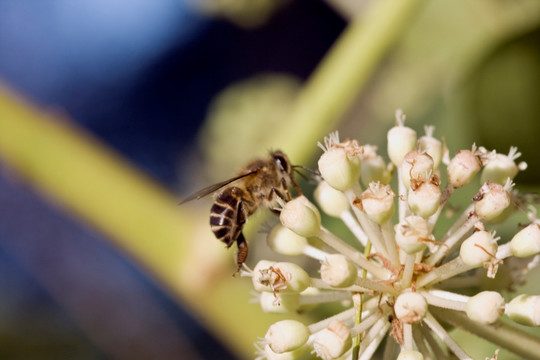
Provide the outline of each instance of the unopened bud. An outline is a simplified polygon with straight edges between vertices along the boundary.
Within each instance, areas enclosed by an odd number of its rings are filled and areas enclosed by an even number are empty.
[[[426,135],[419,138],[418,142],[420,149],[428,153],[432,158],[434,163],[433,165],[433,169],[437,169],[441,163],[443,152],[443,147],[441,141],[437,139],[432,136],[433,135],[434,127],[426,127]]]
[[[398,245],[402,250],[409,254],[413,254],[424,249],[426,246],[426,241],[430,239],[431,235],[430,235],[428,223],[424,218],[417,216],[408,216],[395,226],[395,230],[396,234],[395,238]]]
[[[414,185],[410,190],[407,197],[408,206],[413,213],[422,217],[427,218],[434,214],[439,208],[442,194],[438,177],[435,176],[430,179],[425,180],[413,181]]]
[[[347,198],[344,193],[332,187],[325,181],[321,181],[314,192],[314,196],[317,202],[323,211],[327,214],[334,217],[340,217],[342,213],[346,212],[350,209],[349,202]]]
[[[473,267],[479,267],[484,265],[484,263],[488,262],[494,258],[498,247],[496,242],[491,232],[481,230],[473,233],[470,237],[463,241],[460,250],[460,256],[464,263]]]
[[[338,190],[343,191],[350,189],[358,179],[360,174],[360,159],[356,156],[350,157],[344,148],[336,147],[332,147],[322,154],[318,162],[318,167],[322,177],[329,185]]]
[[[385,185],[378,183],[370,183],[368,189],[363,192],[360,199],[363,211],[364,211],[370,220],[378,224],[386,223],[392,216],[394,212],[394,199],[395,195],[390,186],[391,185]]]
[[[295,320],[282,320],[271,325],[265,336],[265,339],[271,350],[276,353],[282,353],[292,351],[304,345],[307,341],[310,334],[308,328],[303,324]]]
[[[322,360],[329,360],[337,358],[345,353],[350,348],[352,343],[349,328],[339,321],[332,321],[328,327],[315,334],[313,346],[316,353]]]
[[[519,171],[520,170],[524,170],[527,166],[527,164],[523,162],[518,165],[514,162],[521,154],[517,152],[517,148],[513,147],[512,146],[508,155],[496,153],[488,157],[484,165],[481,176],[481,182],[494,182],[503,185],[506,183],[507,179],[513,180]]]
[[[434,162],[431,156],[425,152],[416,150],[413,150],[405,155],[404,160],[401,166],[402,168],[402,180],[406,187],[411,186],[411,180],[417,180],[428,179],[432,172],[434,167]]]
[[[389,169],[382,156],[375,154],[373,156],[362,158],[362,162],[360,179],[365,186],[372,182],[379,182],[385,184],[389,184],[391,177],[391,172]]]
[[[500,319],[504,312],[505,302],[502,296],[498,292],[490,291],[483,291],[472,297],[467,301],[466,309],[466,313],[469,318],[475,321],[485,324],[491,324]]]
[[[392,162],[396,166],[401,166],[405,156],[409,151],[413,150],[416,146],[417,139],[417,135],[415,131],[407,126],[399,125],[394,127],[389,130],[387,135],[388,147],[388,154]]]
[[[397,358],[397,360],[424,360],[424,356],[420,352],[413,350],[402,350],[399,354]]]
[[[512,239],[510,243],[510,248],[513,255],[519,257],[529,257],[540,253],[540,226],[537,222],[533,222],[518,232]]]
[[[416,323],[423,319],[427,311],[428,304],[424,297],[420,294],[415,292],[406,292],[399,295],[396,300],[394,307],[395,314],[398,319],[405,323],[410,324]]]
[[[266,360],[298,360],[303,359],[305,354],[307,351],[307,346],[305,345],[291,351],[280,353],[274,353],[268,344],[264,348],[264,356]]]
[[[320,271],[322,280],[332,287],[340,288],[341,287],[347,287],[353,285],[358,275],[358,270],[344,255],[338,254],[333,254],[326,257],[326,259],[322,262]]]
[[[540,296],[536,295],[536,296],[521,294],[523,295],[519,295],[508,303],[506,307],[506,315],[516,322],[523,325],[530,326],[540,326]]]
[[[482,166],[481,158],[470,150],[459,150],[456,154],[450,161],[447,167],[447,175],[448,183],[454,188],[459,188],[468,184],[480,170]]]
[[[269,247],[275,251],[280,254],[292,256],[302,255],[305,248],[308,244],[307,239],[297,234],[296,233],[280,224],[276,224],[272,229],[268,235],[267,240]]]
[[[321,219],[320,214],[315,206],[308,199],[303,196],[299,196],[285,204],[280,214],[280,220],[283,225],[293,231],[297,234],[306,238],[314,236],[320,233]]]
[[[475,201],[474,206],[475,212],[478,217],[484,220],[491,220],[502,214],[505,209],[510,205],[511,200],[509,192],[506,187],[497,183],[488,182],[483,184],[479,192],[474,196],[473,201]]]

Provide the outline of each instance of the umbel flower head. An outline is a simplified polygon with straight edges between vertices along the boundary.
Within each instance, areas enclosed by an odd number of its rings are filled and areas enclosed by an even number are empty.
[[[336,314],[312,324],[304,324],[296,320],[280,321],[272,325],[258,345],[259,359],[372,359],[376,353],[386,359],[472,359],[447,331],[458,326],[528,359],[540,359],[540,340],[513,325],[540,326],[540,294],[515,294],[511,285],[521,281],[524,273],[540,262],[540,223],[533,209],[528,212],[528,222],[510,239],[502,239],[494,232],[494,224],[503,221],[512,212],[525,212],[527,196],[518,193],[512,181],[525,164],[514,162],[520,155],[514,147],[507,156],[475,146],[458,151],[452,158],[444,144],[433,136],[434,127],[427,128],[424,136],[418,137],[415,131],[404,124],[405,117],[399,110],[396,114],[397,125],[388,131],[388,165],[372,145],[362,145],[356,140],[341,141],[335,132],[318,145],[324,150],[318,163],[321,179],[314,195],[318,207],[303,196],[282,203],[280,222],[269,234],[268,242],[275,251],[287,255],[306,255],[314,259],[320,271],[307,270],[293,263],[262,260],[251,270],[244,270],[242,274],[251,278],[264,311],[281,313],[306,311],[321,303],[336,303]],[[447,211],[456,211],[456,204],[450,205],[451,196],[465,186],[475,188],[475,194],[451,226],[445,225],[440,220]],[[339,218],[355,237],[346,242],[324,227],[319,208],[331,217]],[[506,265],[519,272],[513,282],[492,281],[491,289],[485,289],[486,279],[495,278],[500,267]],[[498,358],[498,352],[487,355],[487,359]],[[500,321],[504,315],[509,321]]]

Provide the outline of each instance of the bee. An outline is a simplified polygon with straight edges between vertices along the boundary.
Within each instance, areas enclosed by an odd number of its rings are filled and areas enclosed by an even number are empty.
[[[293,165],[285,154],[278,150],[270,153],[268,157],[263,159],[259,158],[253,160],[240,170],[236,176],[205,188],[183,200],[180,204],[214,193],[214,202],[210,211],[210,227],[217,239],[225,243],[228,249],[236,242],[238,249],[236,262],[237,266],[236,274],[247,259],[248,249],[247,243],[242,231],[247,219],[260,208],[266,208],[279,215],[279,211],[275,208],[278,197],[285,202],[291,199],[289,189],[292,185],[300,195],[302,192],[294,180],[293,173],[295,167],[302,167]]]

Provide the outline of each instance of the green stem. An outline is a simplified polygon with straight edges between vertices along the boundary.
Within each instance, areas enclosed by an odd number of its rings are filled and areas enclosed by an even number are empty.
[[[464,313],[440,308],[430,307],[430,312],[440,320],[446,323],[457,327],[483,338],[508,350],[516,354],[525,359],[536,360],[540,360],[540,338],[534,336],[524,331],[514,327],[509,324],[502,322],[492,325],[485,325],[474,321],[468,318]]]
[[[322,138],[330,129],[335,129],[338,123],[366,85],[371,76],[393,44],[403,36],[412,24],[412,19],[424,2],[420,0],[379,0],[372,3],[368,9],[350,23],[308,80],[298,97],[291,111],[287,127],[280,136],[284,151],[297,161],[307,157],[310,153],[315,141]]]
[[[356,309],[355,318],[355,326],[359,326],[362,320],[363,302],[364,301],[363,294],[356,294],[352,296],[355,301],[354,296],[359,296],[359,301],[358,305]],[[360,347],[361,335],[360,333],[353,338],[352,356],[352,360],[358,360]],[[368,256],[370,254],[372,245],[369,239],[364,250],[364,256]],[[364,269],[362,272],[362,279],[366,279],[367,275],[367,271]],[[355,305],[356,307],[356,302]]]

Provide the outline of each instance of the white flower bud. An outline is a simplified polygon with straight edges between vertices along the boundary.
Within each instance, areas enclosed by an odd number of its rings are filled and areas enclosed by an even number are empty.
[[[484,165],[481,176],[481,182],[493,182],[504,185],[509,177],[511,181],[516,176],[519,170],[524,170],[527,165],[523,162],[518,165],[514,162],[521,154],[517,152],[517,148],[513,147],[512,146],[508,155],[496,153],[488,157]]]
[[[477,154],[470,150],[459,150],[456,154],[450,161],[447,167],[447,175],[448,183],[454,188],[459,188],[464,186],[470,182],[474,176],[478,173],[482,166],[482,162]]]
[[[540,225],[537,223],[531,223],[526,227],[519,231],[512,239],[510,243],[510,248],[513,255],[519,257],[529,257],[540,253]]]
[[[419,146],[420,144],[420,149],[428,153],[432,158],[434,163],[433,165],[433,169],[437,169],[441,163],[443,152],[443,147],[441,141],[437,139],[432,136],[435,127],[426,127],[426,135],[422,136],[418,141]]]
[[[267,240],[269,247],[275,251],[280,254],[292,256],[302,255],[305,248],[308,244],[307,239],[297,234],[296,233],[280,224],[276,224],[272,229],[268,235]]]
[[[401,166],[405,156],[408,152],[412,150],[416,147],[417,139],[417,135],[415,131],[408,127],[399,125],[394,127],[389,130],[387,136],[388,146],[387,148],[389,157],[395,166]]]
[[[271,350],[276,353],[282,353],[292,351],[304,345],[307,341],[310,334],[308,328],[303,324],[295,320],[282,320],[271,325],[265,336],[265,339]]]
[[[280,220],[283,225],[303,237],[310,237],[315,236],[319,233],[321,225],[321,219],[320,214],[315,206],[308,199],[303,196],[299,196],[285,204],[280,214]]]
[[[326,257],[326,259],[322,262],[320,271],[322,280],[332,287],[347,287],[353,285],[358,275],[358,270],[344,255],[338,254],[333,254]]]
[[[322,177],[329,185],[338,190],[343,191],[350,189],[354,183],[358,180],[360,173],[360,159],[356,156],[349,157],[345,149],[337,147],[333,147],[324,152],[321,156],[318,162],[318,167]]]
[[[296,293],[301,292],[309,286],[311,281],[309,276],[306,271],[302,269],[299,265],[293,263],[285,262],[272,263],[268,266],[264,266],[269,264],[263,260],[258,263],[253,271],[252,281],[256,291],[267,291],[287,293]]]
[[[408,324],[412,324],[420,321],[425,315],[427,311],[428,304],[424,297],[420,294],[415,292],[407,292],[400,294],[397,298],[394,306],[394,310],[397,318],[403,322]]]
[[[349,328],[339,321],[333,320],[328,327],[315,334],[314,339],[313,346],[316,353],[322,360],[329,360],[337,358],[342,355],[351,347],[352,343]]]
[[[411,179],[428,179],[433,170],[434,164],[432,157],[425,152],[420,151],[416,150],[412,150],[405,155],[404,160],[401,166],[402,170],[402,180],[406,187],[411,186]]]
[[[473,197],[475,213],[479,218],[490,221],[500,215],[510,204],[511,200],[510,195],[506,187],[496,183],[488,182],[483,184],[479,192]]]
[[[475,321],[485,324],[491,324],[500,319],[504,312],[505,302],[502,296],[498,292],[492,291],[483,291],[472,297],[467,301],[466,309],[466,313],[469,318]]]
[[[428,223],[424,218],[417,216],[408,216],[395,226],[396,235],[395,236],[396,242],[402,250],[409,254],[413,254],[424,249],[426,246],[426,240],[430,239],[430,235]]]
[[[507,304],[505,313],[509,317],[514,321],[520,324],[528,326],[540,326],[540,296],[538,295],[535,296],[522,294],[512,300]]]
[[[470,237],[463,241],[460,250],[460,256],[464,263],[470,266],[477,267],[483,266],[487,262],[493,259],[497,251],[498,246],[491,232],[481,230],[473,233]]]
[[[395,208],[394,203],[394,199],[395,195],[390,186],[372,182],[369,184],[369,188],[363,192],[360,199],[361,201],[361,207],[370,220],[378,224],[386,223],[392,216]]]
[[[325,181],[321,181],[317,187],[314,193],[314,197],[321,208],[325,213],[331,216],[336,217],[340,217],[342,213],[349,210],[350,206],[347,198],[344,193],[332,187]]]
[[[408,206],[413,213],[427,219],[436,212],[440,205],[440,201],[442,194],[439,184],[438,177],[432,177],[433,180],[425,180],[413,181],[413,185],[410,190],[407,197]]]
[[[300,295],[297,293],[281,294],[277,294],[270,292],[262,291],[259,296],[259,302],[264,313],[291,313],[296,312],[299,307],[299,301]]]
[[[305,345],[291,351],[280,353],[274,353],[268,344],[264,346],[264,353],[265,359],[270,360],[298,360],[302,359],[305,354],[307,350],[307,346]]]
[[[424,360],[424,356],[420,352],[413,350],[402,350],[399,354],[397,358],[397,360]]]
[[[361,169],[360,178],[362,182],[365,186],[372,182],[379,182],[385,184],[389,184],[391,176],[391,172],[389,169],[382,156],[374,154],[376,155],[362,159],[362,164]]]

